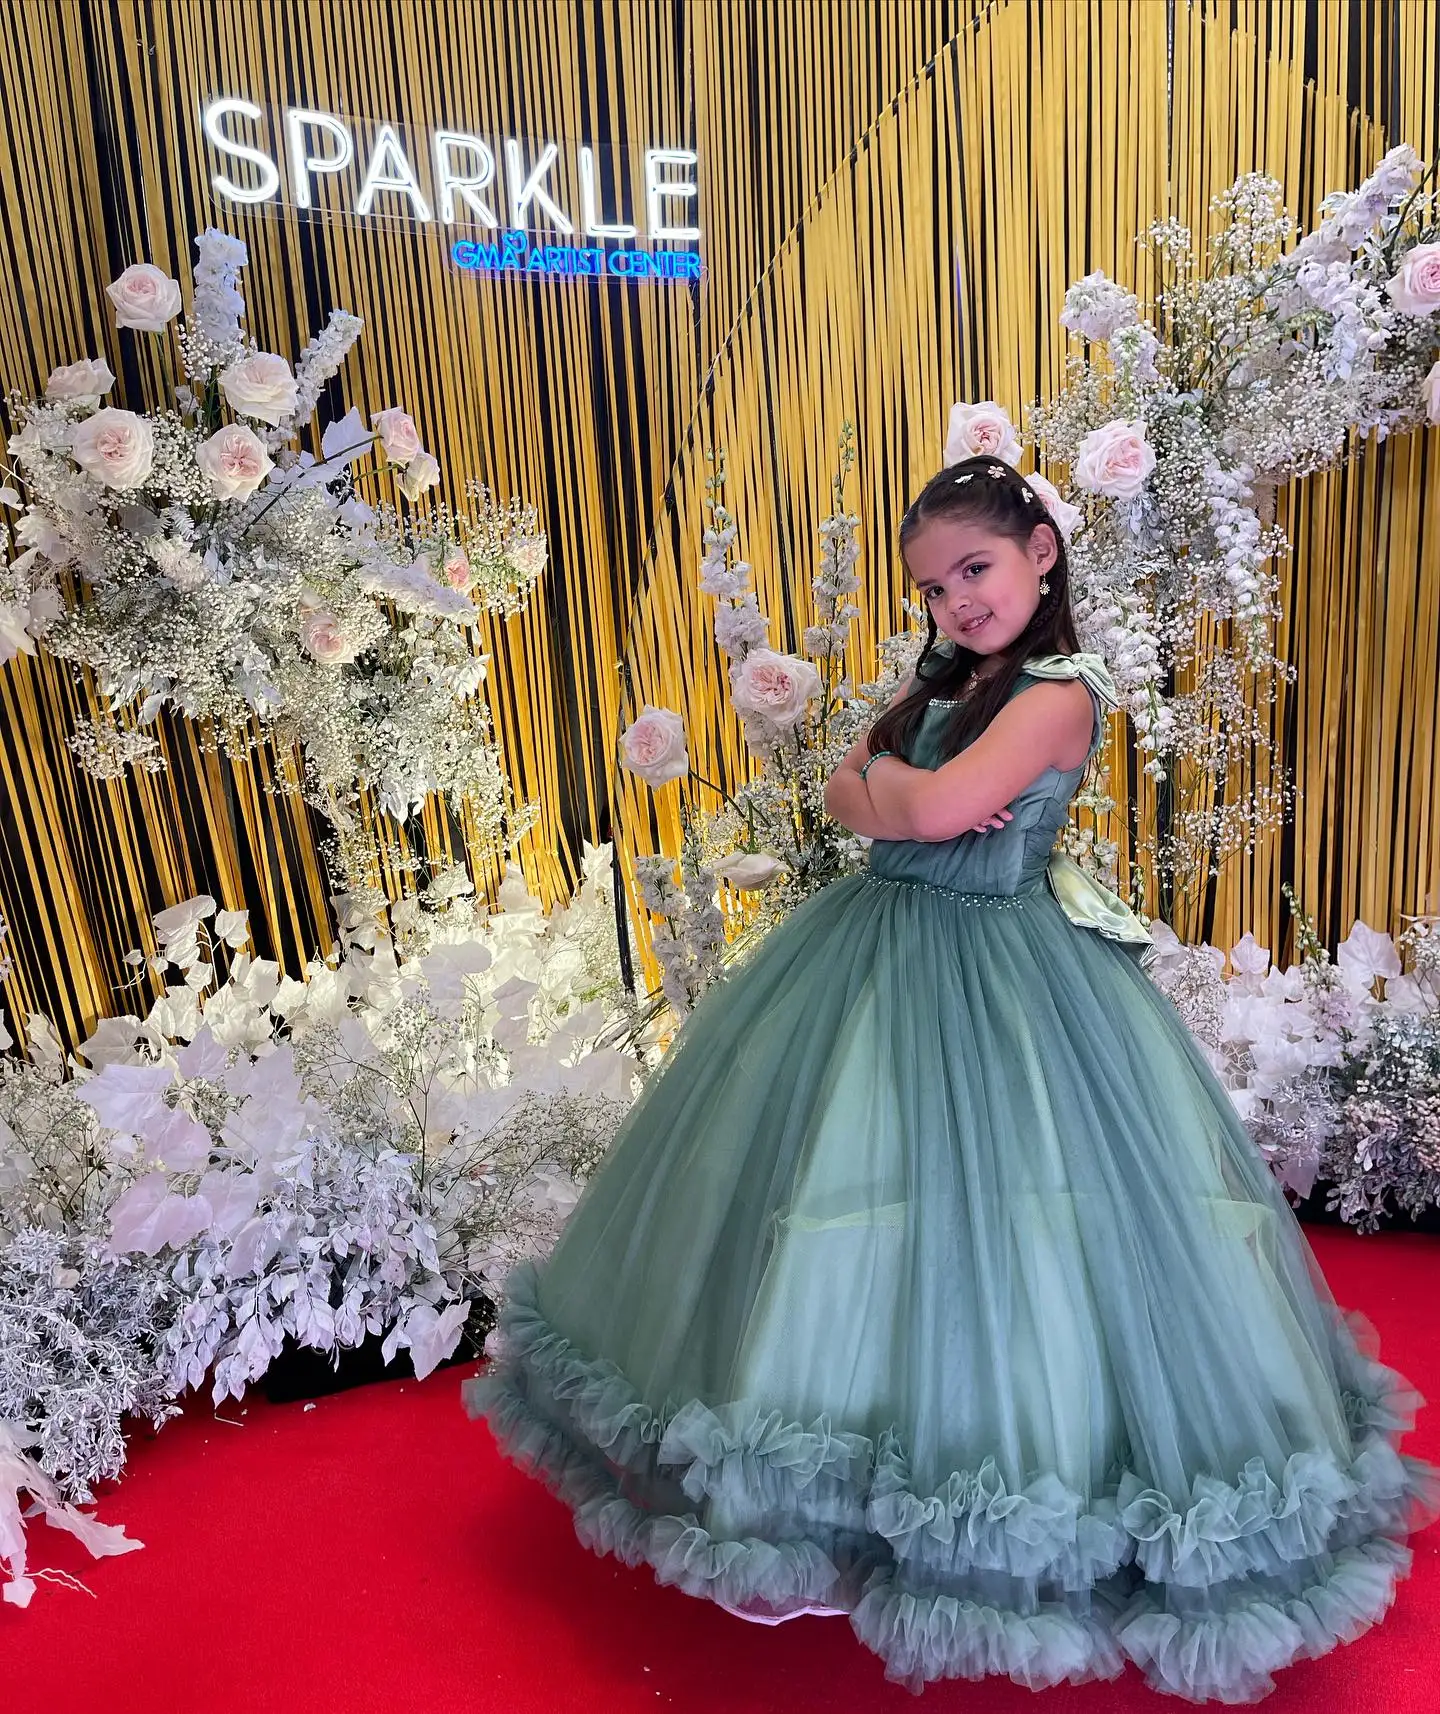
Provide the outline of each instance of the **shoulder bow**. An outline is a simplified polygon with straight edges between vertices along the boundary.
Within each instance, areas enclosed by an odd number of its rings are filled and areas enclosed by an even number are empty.
[[[1121,943],[1154,951],[1152,937],[1143,922],[1116,894],[1096,880],[1069,856],[1058,852],[1050,857],[1046,880],[1070,923]],[[1105,710],[1118,708],[1120,699],[1111,675],[1101,655],[1091,653],[1034,657],[1026,662],[1024,671],[1032,677],[1054,680],[1080,679],[1095,695]]]
[[[1120,707],[1119,695],[1102,655],[1082,652],[1071,655],[1058,654],[1033,657],[1025,662],[1024,673],[1037,678],[1056,680],[1081,680],[1093,691],[1108,711]]]

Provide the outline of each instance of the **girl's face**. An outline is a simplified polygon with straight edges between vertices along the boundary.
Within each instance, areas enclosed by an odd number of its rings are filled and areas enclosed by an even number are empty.
[[[1052,526],[1038,523],[1026,543],[994,533],[981,524],[937,517],[919,526],[904,550],[907,569],[939,632],[975,654],[990,655],[1002,652],[1022,635],[1040,604],[1040,580],[1057,562],[1057,544]]]

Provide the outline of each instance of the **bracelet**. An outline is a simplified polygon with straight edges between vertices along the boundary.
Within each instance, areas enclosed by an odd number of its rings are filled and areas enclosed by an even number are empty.
[[[894,755],[893,751],[883,750],[871,756],[862,766],[859,771],[860,777],[863,781],[869,768],[882,757]]]

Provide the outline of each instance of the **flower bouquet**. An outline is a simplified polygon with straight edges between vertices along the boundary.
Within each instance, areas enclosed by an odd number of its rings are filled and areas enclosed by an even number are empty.
[[[22,1492],[99,1554],[139,1545],[74,1508],[125,1466],[127,1417],[166,1421],[184,1392],[208,1383],[215,1401],[241,1397],[289,1343],[334,1363],[373,1337],[387,1361],[402,1347],[421,1376],[453,1354],[468,1329],[477,1343],[509,1268],[548,1249],[628,1108],[646,1064],[604,1042],[627,1008],[613,932],[610,851],[587,847],[584,882],[573,900],[546,915],[512,865],[495,912],[478,910],[453,876],[396,905],[390,937],[350,900],[336,901],[345,943],[334,961],[314,961],[296,981],[250,951],[245,911],[218,911],[208,896],[185,901],[154,918],[155,948],[129,957],[167,982],[146,1013],[106,1018],[70,1058],[37,1016],[28,1019],[29,1057],[0,1054],[0,1597],[24,1605],[39,1574],[27,1574]]]
[[[338,309],[292,367],[245,334],[238,276],[248,257],[244,243],[212,229],[199,236],[192,305],[183,320],[180,284],[149,263],[132,265],[108,289],[119,327],[165,342],[160,357],[175,383],[169,398],[138,412],[107,403],[116,377],[95,357],[55,369],[39,401],[12,396],[11,479],[0,496],[19,516],[5,533],[19,550],[0,574],[0,660],[37,647],[95,672],[102,703],[69,740],[83,767],[100,778],[164,764],[153,724],[163,709],[204,723],[207,741],[238,757],[263,740],[304,760],[288,781],[334,824],[342,877],[362,888],[374,870],[358,814],[362,792],[396,822],[411,816],[431,792],[443,793],[484,847],[504,850],[534,821],[535,808],[512,803],[481,691],[488,659],[475,646],[479,613],[514,614],[543,569],[547,552],[533,510],[470,484],[471,514],[422,498],[440,482],[439,467],[404,410],[335,413],[312,450],[302,444],[363,324]]]
[[[1157,952],[1151,976],[1171,998],[1227,1089],[1258,1147],[1281,1183],[1297,1197],[1309,1196],[1318,1179],[1327,1183],[1327,1206],[1361,1231],[1374,1230],[1392,1209],[1415,1216],[1440,1199],[1440,918],[1409,918],[1398,941],[1357,922],[1331,959],[1289,889],[1285,890],[1296,919],[1299,961],[1286,969],[1272,968],[1269,951],[1246,934],[1227,956],[1212,946],[1187,947],[1162,924],[1153,929]]]
[[[685,831],[678,883],[674,858],[661,854],[636,859],[640,896],[662,929],[653,939],[664,999],[681,1018],[723,969],[806,896],[860,866],[869,843],[836,823],[824,809],[824,786],[839,761],[879,714],[912,669],[922,640],[919,634],[893,636],[881,644],[882,676],[856,687],[842,674],[851,623],[860,610],[848,598],[858,587],[858,518],[844,507],[844,481],[854,461],[853,427],[844,425],[829,514],[820,522],[820,567],[812,581],[814,620],[803,629],[803,657],[778,651],[769,644],[770,621],[749,583],[752,567],[734,555],[738,529],[722,498],[724,469],[711,475],[699,586],[717,599],[713,637],[729,660],[730,702],[758,772],[732,791],[704,777],[690,765],[683,716],[648,704],[620,737],[620,763],[655,789],[689,777],[722,801],[715,812],[682,810]],[[715,900],[720,882],[736,893],[755,895],[747,924],[727,941],[725,915]]]
[[[1278,486],[1344,460],[1371,434],[1380,439],[1440,419],[1440,214],[1430,170],[1403,145],[1391,151],[1356,191],[1328,196],[1316,230],[1286,251],[1293,227],[1273,178],[1246,174],[1212,204],[1219,228],[1198,260],[1188,230],[1173,220],[1157,222],[1140,239],[1156,256],[1161,287],[1149,314],[1134,295],[1096,271],[1071,286],[1060,321],[1087,343],[1055,400],[1030,407],[1027,435],[1045,461],[1069,469],[1070,551],[1083,641],[1106,656],[1126,705],[1140,769],[1154,780],[1154,821],[1137,822],[1137,849],[1152,858],[1159,891],[1150,908],[1169,921],[1179,895],[1205,884],[1226,857],[1289,816],[1293,793],[1269,754],[1269,705],[1291,671],[1272,651],[1279,587],[1276,560],[1289,546],[1273,520]],[[976,431],[954,421],[956,451],[987,450],[1014,461],[1019,444],[976,447]],[[981,420],[977,433],[1002,438],[1004,430]]]

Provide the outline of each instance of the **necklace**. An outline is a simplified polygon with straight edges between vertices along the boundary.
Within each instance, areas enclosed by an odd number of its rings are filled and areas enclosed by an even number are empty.
[[[982,685],[994,675],[976,673],[968,680],[957,697],[951,698],[931,698],[929,706],[948,708],[959,707],[968,703]]]

